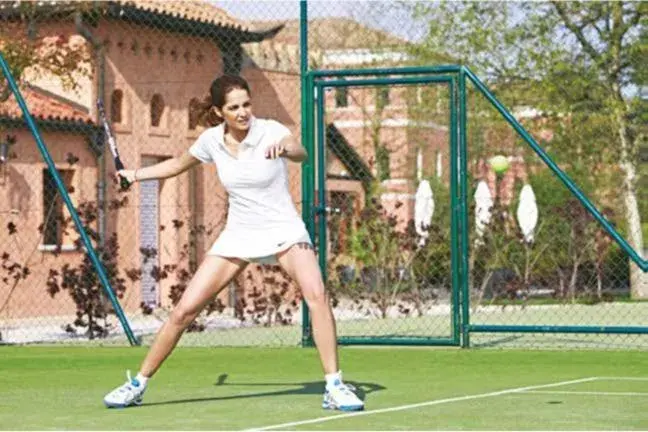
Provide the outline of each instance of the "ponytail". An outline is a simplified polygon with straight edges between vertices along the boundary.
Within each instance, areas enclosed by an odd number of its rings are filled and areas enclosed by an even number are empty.
[[[207,95],[202,101],[195,105],[196,112],[193,114],[196,116],[197,122],[200,126],[209,128],[217,126],[223,122],[222,118],[216,114],[212,108],[211,97]]]

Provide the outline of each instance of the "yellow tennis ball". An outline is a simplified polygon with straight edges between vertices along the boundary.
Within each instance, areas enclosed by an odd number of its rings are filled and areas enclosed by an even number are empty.
[[[495,172],[499,174],[507,171],[509,167],[509,164],[508,160],[505,156],[501,155],[499,155],[492,157],[489,161],[489,162],[492,168]]]

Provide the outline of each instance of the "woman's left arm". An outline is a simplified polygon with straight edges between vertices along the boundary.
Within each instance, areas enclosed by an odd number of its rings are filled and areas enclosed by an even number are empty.
[[[278,143],[270,147],[266,151],[266,158],[273,159],[280,157],[284,157],[294,162],[302,162],[308,157],[305,149],[292,135],[288,135]]]
[[[302,162],[307,159],[307,154],[305,149],[291,134],[280,141],[280,145],[284,146],[284,152],[282,156],[285,157],[294,162]]]

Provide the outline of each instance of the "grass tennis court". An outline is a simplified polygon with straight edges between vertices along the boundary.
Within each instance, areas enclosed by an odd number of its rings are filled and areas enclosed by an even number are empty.
[[[129,367],[134,373],[144,353],[144,348],[102,347],[3,347],[0,352],[0,424],[2,429],[41,430],[51,429],[100,430],[230,430],[257,429],[286,430],[648,430],[648,358],[641,352],[463,350],[430,348],[342,348],[340,355],[345,376],[360,389],[367,402],[367,410],[359,415],[325,411],[320,408],[322,390],[321,377],[315,349],[197,348],[179,347],[150,384],[143,407],[107,411],[102,404],[102,396],[125,379],[124,372]]]

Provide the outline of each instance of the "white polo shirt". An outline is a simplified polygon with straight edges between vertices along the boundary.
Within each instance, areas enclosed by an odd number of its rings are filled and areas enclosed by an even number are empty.
[[[265,150],[290,134],[290,130],[275,120],[252,118],[249,131],[239,148],[238,157],[234,157],[226,148],[224,140],[224,124],[205,130],[189,150],[190,154],[204,163],[216,163],[218,177],[229,195],[229,207],[226,226],[207,254],[240,258],[245,260],[267,263],[275,263],[274,255],[297,243],[311,243],[306,227],[296,209],[289,192],[287,162],[283,157],[271,160],[265,158]]]

